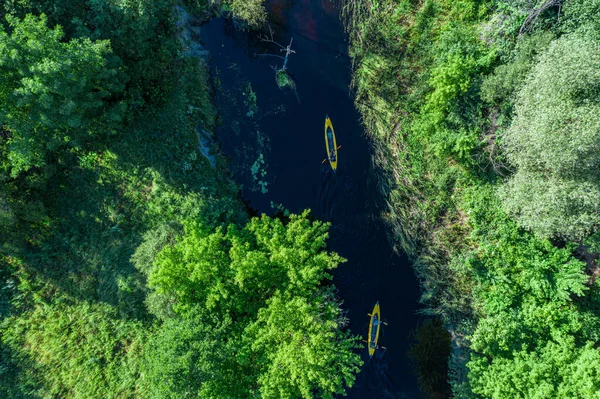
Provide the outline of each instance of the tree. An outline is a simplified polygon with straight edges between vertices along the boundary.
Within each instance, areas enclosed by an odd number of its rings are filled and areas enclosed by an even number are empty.
[[[475,355],[469,364],[473,391],[485,397],[492,397],[498,399],[531,398],[597,398],[600,391],[600,352],[591,341],[582,346],[576,345],[574,337],[570,336],[557,336],[555,340],[541,343],[535,351],[516,350],[511,358],[497,358],[490,361],[488,357]]]
[[[471,273],[473,301],[478,321],[469,335],[471,357],[467,365],[470,370],[469,382],[473,391],[485,397],[502,398],[555,397],[594,397],[587,394],[596,390],[600,365],[600,351],[592,345],[599,337],[600,319],[597,314],[599,284],[588,284],[588,277],[584,272],[586,264],[572,257],[573,245],[558,249],[549,241],[522,230],[501,210],[491,187],[467,190],[469,222],[473,232],[471,237],[478,245],[461,261],[463,268]],[[584,375],[592,381],[576,381]]]
[[[276,291],[294,292],[295,295],[308,297],[312,295],[322,280],[332,278],[328,271],[344,260],[336,254],[323,251],[326,247],[327,225],[321,222],[310,222],[305,215],[291,215],[288,223],[284,225],[280,220],[265,216],[252,219],[242,230],[232,225],[225,229],[221,227],[212,232],[198,222],[188,223],[183,236],[176,245],[165,247],[157,257],[154,268],[149,275],[149,285],[164,295],[173,295],[176,299],[175,310],[184,315],[190,307],[200,304],[210,310],[218,308],[220,312],[237,316],[255,314]]]
[[[345,394],[344,386],[352,386],[356,374],[360,369],[361,363],[360,356],[351,351],[359,346],[356,338],[340,330],[343,322],[338,304],[326,292],[321,292],[311,299],[289,296],[276,296],[270,299],[266,308],[261,309],[255,322],[247,327],[244,337],[252,352],[258,356],[257,366],[260,371],[258,381],[262,398],[301,398],[309,399],[314,397],[333,399],[335,394]]]
[[[600,197],[600,132],[600,53],[598,42],[574,35],[568,35],[555,40],[540,58],[538,63],[532,70],[518,96],[515,117],[504,138],[506,157],[517,169],[515,174],[500,191],[506,210],[516,218],[521,225],[545,237],[557,236],[569,239],[580,239],[600,225],[600,209],[597,205]]]
[[[331,398],[352,384],[360,365],[360,357],[351,351],[356,347],[356,338],[344,331],[345,320],[332,288],[322,289],[322,281],[331,278],[328,271],[344,260],[336,254],[326,252],[327,224],[309,221],[307,212],[301,215],[291,215],[287,222],[265,216],[254,218],[241,229],[233,225],[211,229],[197,222],[186,224],[184,233],[175,244],[164,247],[158,255],[149,275],[149,283],[159,294],[173,298],[173,308],[177,315],[163,325],[149,342],[147,353],[150,383],[157,398],[191,395],[206,398],[255,398],[258,391],[264,397],[318,397]]]
[[[185,397],[218,398],[232,397],[239,398],[248,397],[253,384],[251,373],[238,362],[239,345],[237,340],[232,339],[233,328],[231,319],[214,314],[206,314],[201,307],[197,307],[185,318],[174,318],[166,321],[152,333],[144,348],[144,360],[142,366],[145,388],[149,392],[149,397],[158,399],[169,398],[177,399]]]
[[[119,125],[126,106],[118,99],[124,88],[125,76],[120,70],[120,60],[112,55],[109,41],[92,41],[86,38],[63,41],[63,29],[58,25],[51,29],[47,27],[45,15],[38,17],[29,15],[22,20],[9,16],[5,17],[12,31],[10,35],[0,24],[0,103],[2,107],[0,122],[8,132],[8,159],[13,176],[32,167],[40,167],[47,163],[48,154],[63,147],[82,147],[92,137],[110,133]]]

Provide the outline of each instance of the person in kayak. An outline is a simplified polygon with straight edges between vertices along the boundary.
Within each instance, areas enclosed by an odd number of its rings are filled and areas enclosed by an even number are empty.
[[[334,143],[332,130],[328,128],[327,133],[327,137],[330,150],[329,155],[329,161],[331,162],[335,162],[336,160],[336,156]]]
[[[335,162],[336,160],[335,150],[333,148],[330,152],[329,157],[329,161],[331,162]]]

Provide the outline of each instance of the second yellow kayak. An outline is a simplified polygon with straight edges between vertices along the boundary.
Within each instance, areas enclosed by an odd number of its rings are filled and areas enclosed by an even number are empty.
[[[378,301],[374,307],[373,311],[372,311],[369,325],[368,348],[369,356],[372,357],[378,347],[378,342],[381,320],[380,307]]]
[[[325,139],[327,154],[327,158],[333,170],[336,171],[338,162],[338,149],[335,135],[332,123],[329,117],[326,115],[325,124]]]

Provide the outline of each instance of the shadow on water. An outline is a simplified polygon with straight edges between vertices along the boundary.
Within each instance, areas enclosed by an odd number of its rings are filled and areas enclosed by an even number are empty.
[[[377,188],[377,180],[371,159],[371,146],[364,134],[348,87],[351,77],[346,38],[338,17],[338,10],[327,0],[271,1],[269,3],[270,19],[277,41],[286,45],[292,36],[295,53],[290,56],[288,67],[295,81],[300,102],[288,91],[278,89],[272,67],[280,61],[274,57],[260,57],[255,54],[278,52],[277,46],[259,41],[258,34],[238,33],[228,22],[218,19],[202,26],[201,35],[204,47],[210,53],[222,126],[217,131],[223,153],[228,156],[233,176],[242,187],[242,195],[251,207],[262,213],[272,214],[280,207],[295,213],[310,208],[313,216],[331,223],[329,248],[349,260],[334,272],[334,282],[348,312],[351,331],[366,337],[369,313],[376,301],[380,301],[383,319],[389,323],[382,332],[381,342],[388,350],[379,352],[370,361],[365,347],[361,352],[365,364],[354,386],[348,393],[349,398],[418,398],[417,384],[406,357],[409,331],[418,323],[417,309],[418,285],[407,258],[395,253],[387,239],[385,225],[380,216],[385,202]],[[338,169],[335,174],[327,163],[322,162],[326,155],[323,133],[325,114],[331,116],[340,148]]]

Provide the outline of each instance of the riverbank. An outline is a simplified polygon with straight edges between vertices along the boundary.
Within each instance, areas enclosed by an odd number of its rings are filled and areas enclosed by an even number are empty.
[[[191,17],[178,1],[96,3],[83,0],[73,6],[51,1],[37,8],[27,4],[1,6],[10,15],[0,29],[0,64],[4,71],[0,101],[8,117],[3,118],[0,139],[0,225],[5,233],[0,252],[2,287],[0,297],[0,397],[128,398],[231,397],[332,397],[352,386],[361,364],[358,339],[347,331],[348,319],[328,281],[343,258],[327,249],[329,224],[309,219],[307,214],[251,218],[211,132],[219,125],[212,82],[198,35],[199,25],[207,15],[201,3],[198,17]],[[247,2],[226,2],[238,28],[246,28],[264,13],[260,0],[250,9]]]
[[[589,329],[599,324],[598,284],[590,277],[575,240],[548,240],[526,230],[508,216],[498,193],[515,166],[509,164],[501,141],[510,127],[519,91],[551,41],[572,31],[569,20],[581,19],[581,5],[574,2],[563,20],[556,22],[558,8],[520,5],[513,8],[472,1],[447,2],[427,1],[417,4],[409,2],[347,2],[344,11],[354,65],[355,101],[366,129],[376,146],[376,160],[381,169],[379,187],[388,200],[387,219],[393,242],[412,257],[422,288],[422,301],[430,315],[441,318],[453,337],[448,377],[455,397],[490,397],[499,398],[532,397],[544,384],[548,397],[558,397],[568,392],[589,398],[598,387],[595,382],[580,383],[572,370],[586,356],[594,359],[585,369],[597,376],[600,354],[589,346],[598,342],[598,336]],[[444,382],[420,375],[421,388],[430,395],[448,394],[439,391]],[[574,354],[562,357],[551,354],[556,344],[570,347]],[[555,370],[554,375],[540,376],[533,371],[538,367]],[[578,337],[575,342],[565,338],[569,335]],[[569,320],[579,320],[571,326]]]

